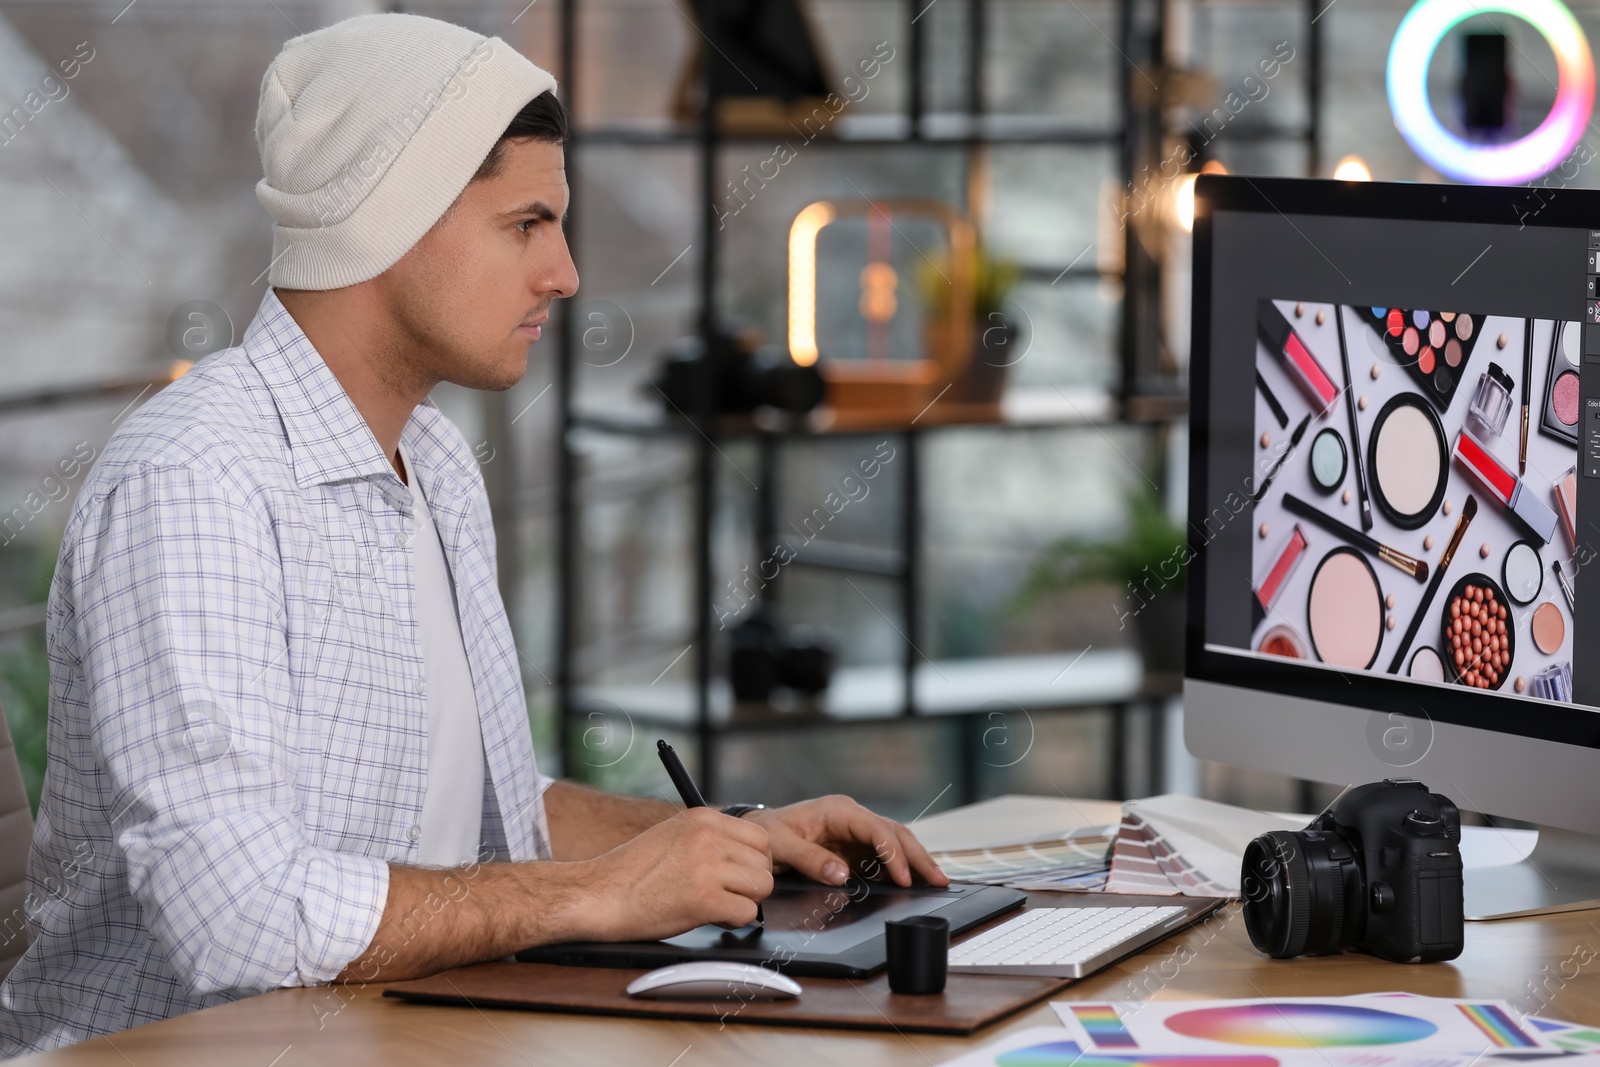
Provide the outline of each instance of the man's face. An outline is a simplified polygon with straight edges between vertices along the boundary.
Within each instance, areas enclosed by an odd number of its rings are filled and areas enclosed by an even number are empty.
[[[574,295],[579,283],[562,227],[569,196],[561,145],[532,141],[510,141],[503,146],[504,160],[498,177],[469,183],[451,210],[380,279],[386,300],[410,348],[428,362],[414,369],[429,378],[476,389],[506,390],[525,376],[528,344],[538,339],[554,298]]]

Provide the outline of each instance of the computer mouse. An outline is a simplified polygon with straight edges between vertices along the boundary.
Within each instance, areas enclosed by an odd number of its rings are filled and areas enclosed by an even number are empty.
[[[800,997],[802,990],[797,982],[771,969],[757,965],[726,961],[696,961],[662,967],[640,976],[626,987],[627,994],[635,997],[659,999],[701,999],[775,1000]]]

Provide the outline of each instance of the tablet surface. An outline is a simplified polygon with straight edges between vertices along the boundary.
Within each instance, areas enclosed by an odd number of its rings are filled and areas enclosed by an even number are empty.
[[[667,940],[648,942],[585,942],[536,947],[517,953],[517,960],[587,966],[656,967],[689,960],[722,959],[767,965],[791,975],[827,977],[865,977],[886,967],[884,922],[930,913],[948,919],[953,936],[1023,904],[1024,893],[999,887],[958,884],[943,888],[920,885],[907,888],[853,879],[841,887],[829,887],[803,880],[779,878],[772,895],[762,902],[767,925],[730,931],[707,925]]]

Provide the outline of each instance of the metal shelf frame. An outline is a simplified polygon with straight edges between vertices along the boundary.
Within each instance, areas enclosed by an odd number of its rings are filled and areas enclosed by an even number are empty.
[[[718,492],[718,444],[729,428],[716,414],[708,381],[683,426],[656,426],[583,414],[576,407],[577,336],[574,315],[562,313],[557,321],[557,663],[556,674],[558,733],[563,768],[573,767],[582,706],[575,669],[580,575],[578,463],[572,435],[579,430],[639,435],[674,434],[694,448],[693,580],[694,732],[702,791],[718,797],[716,746],[719,733],[736,727],[712,721],[711,688],[718,655],[713,603],[715,506]],[[1158,104],[1141,103],[1133,81],[1164,65],[1164,0],[1119,0],[1115,42],[1109,42],[1125,61],[1115,67],[1122,128],[1102,130],[1067,124],[1027,131],[986,132],[984,86],[988,0],[967,0],[965,27],[967,61],[965,103],[968,131],[959,136],[930,135],[925,96],[927,0],[906,0],[904,13],[910,84],[903,136],[843,136],[815,141],[836,150],[891,146],[963,149],[969,189],[985,148],[1004,145],[1114,145],[1123,186],[1131,190],[1143,167],[1159,164],[1165,139],[1184,134],[1168,127]],[[716,291],[720,261],[716,214],[719,147],[743,140],[722,134],[715,121],[716,101],[705,84],[699,122],[693,130],[649,130],[614,127],[583,130],[578,122],[576,29],[579,0],[560,0],[559,79],[575,124],[566,154],[567,181],[577,196],[586,145],[693,146],[697,149],[699,218],[698,326],[702,339],[711,337],[717,320]],[[899,438],[902,516],[893,560],[872,560],[843,548],[814,553],[806,564],[893,582],[901,596],[897,626],[902,637],[903,703],[898,719],[959,721],[968,756],[981,736],[983,710],[919,717],[915,703],[914,671],[921,656],[922,438],[948,426],[912,426],[892,430]],[[1160,377],[1160,267],[1129,225],[1124,228],[1123,300],[1118,329],[1119,371],[1114,391],[1119,422],[1144,424],[1163,434],[1184,409],[1169,397],[1144,397],[1141,387]],[[1122,699],[1036,710],[1111,709],[1113,792],[1124,793],[1129,714],[1147,710],[1150,772],[1143,787],[1159,791],[1165,703],[1179,688],[1153,679]],[[1322,123],[1320,0],[1306,0],[1309,122],[1302,130],[1245,127],[1224,138],[1305,140],[1311,174],[1319,170]],[[756,435],[762,482],[757,496],[756,543],[770,546],[775,533],[780,448],[797,446],[804,433],[741,428],[738,435]],[[977,768],[969,766],[963,773],[961,802],[976,800]],[[707,52],[717,48],[718,26],[713,21],[699,26]],[[805,718],[791,725],[809,729],[838,728],[847,723]],[[574,212],[566,228],[569,243],[578,250],[581,235]],[[1099,278],[1098,268],[1068,270],[1068,280]]]

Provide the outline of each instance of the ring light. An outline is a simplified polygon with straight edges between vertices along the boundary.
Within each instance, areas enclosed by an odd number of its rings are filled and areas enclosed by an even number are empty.
[[[1574,16],[1560,0],[1484,0],[1468,3],[1457,0],[1419,0],[1404,18],[1393,39],[1387,65],[1387,86],[1391,109],[1401,134],[1423,160],[1453,180],[1484,184],[1515,184],[1529,181],[1550,172],[1573,150],[1585,131],[1594,104],[1595,70],[1588,43]],[[1535,130],[1514,142],[1495,145],[1472,144],[1447,130],[1435,115],[1427,95],[1427,70],[1442,37],[1463,20],[1488,11],[1522,18],[1538,30],[1554,53],[1558,66],[1558,90],[1550,112]]]

